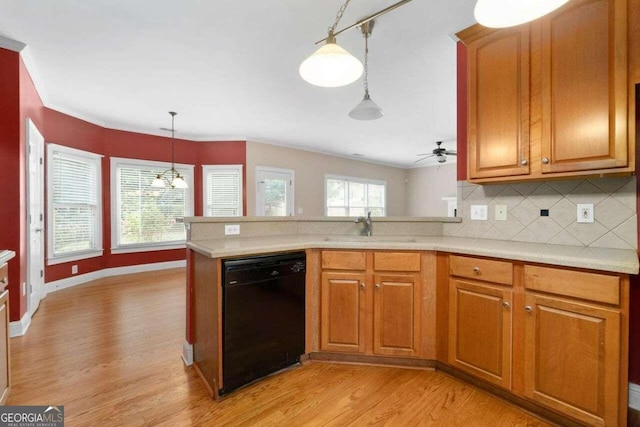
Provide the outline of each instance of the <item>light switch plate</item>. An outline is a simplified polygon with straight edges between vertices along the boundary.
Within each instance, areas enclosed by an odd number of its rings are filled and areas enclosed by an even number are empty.
[[[471,220],[485,220],[485,222],[488,218],[488,206],[486,205],[471,205]]]
[[[507,205],[496,205],[495,208],[495,220],[498,221],[506,221],[507,219]]]
[[[577,204],[577,223],[594,223],[594,204]]]
[[[225,225],[225,235],[239,235],[240,233],[240,225],[238,224],[234,224],[232,225]]]

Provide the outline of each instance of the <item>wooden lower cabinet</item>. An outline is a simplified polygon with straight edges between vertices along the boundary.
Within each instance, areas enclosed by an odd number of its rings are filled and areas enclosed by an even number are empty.
[[[421,338],[421,297],[420,254],[416,252],[323,251],[322,259],[320,321],[320,351],[400,357],[419,357]],[[344,271],[355,266],[362,269],[358,271]],[[381,272],[375,268],[388,270]]]
[[[526,397],[590,425],[618,425],[620,378],[620,331],[621,315],[619,310],[526,292],[525,299],[526,303],[524,361],[524,393]]]
[[[373,322],[373,333],[374,337],[373,350],[374,354],[409,357],[418,355],[420,336],[420,310],[419,287],[420,279],[418,274],[401,274],[391,275],[375,274]]]
[[[365,273],[323,272],[321,282],[321,349],[327,351],[358,353],[365,353]]]
[[[512,316],[511,309],[513,293],[511,289],[451,278],[449,282],[449,363],[455,367],[489,382],[507,389],[511,389],[512,325]]]

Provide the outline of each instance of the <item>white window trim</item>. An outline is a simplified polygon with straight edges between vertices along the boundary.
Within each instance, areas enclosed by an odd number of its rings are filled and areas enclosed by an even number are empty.
[[[65,146],[52,143],[46,143],[47,157],[47,204],[47,265],[54,265],[80,260],[103,256],[102,221],[103,208],[102,193],[102,155]],[[51,198],[53,191],[53,169],[50,163],[53,160],[54,152],[59,152],[68,155],[82,158],[97,165],[98,173],[96,179],[96,225],[94,230],[96,238],[96,250],[91,250],[71,253],[67,255],[57,256],[53,256],[54,250],[53,245],[54,241],[53,234],[54,229],[53,222],[53,208]]]
[[[327,180],[329,179],[344,180],[361,183],[367,184],[384,185],[385,189],[385,197],[384,204],[385,218],[387,215],[388,210],[387,197],[388,191],[387,181],[383,180],[379,180],[373,179],[363,178],[331,174],[325,174],[324,183],[324,212],[325,216],[328,216],[327,191]]]
[[[289,169],[265,166],[255,166],[255,178],[256,200],[255,212],[256,216],[264,216],[264,212],[260,213],[259,211],[263,209],[264,206],[261,206],[261,195],[259,177],[260,172],[265,172],[286,173],[291,175],[290,196],[291,201],[291,205],[288,210],[289,211],[287,216],[295,216],[295,170]]]
[[[172,242],[164,244],[153,243],[145,244],[139,244],[117,245],[119,234],[119,196],[117,178],[117,167],[124,166],[141,167],[141,166],[157,168],[165,170],[171,169],[171,163],[157,161],[112,157],[110,161],[111,206],[111,254],[121,254],[164,250],[181,249],[186,248],[186,242]],[[193,216],[194,208],[194,165],[174,163],[177,170],[187,171],[190,173],[183,177],[189,187],[187,193],[187,211],[184,216]]]
[[[208,191],[207,184],[207,176],[209,172],[223,169],[236,170],[239,172],[240,178],[239,191],[240,195],[239,200],[240,203],[239,208],[239,216],[244,216],[244,196],[243,198],[244,185],[243,164],[235,164],[233,165],[202,165],[202,188],[203,186],[202,210],[203,216],[207,216],[207,195]]]

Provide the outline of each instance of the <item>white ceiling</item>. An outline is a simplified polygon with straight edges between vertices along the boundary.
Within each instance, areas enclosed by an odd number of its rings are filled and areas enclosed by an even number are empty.
[[[0,0],[0,35],[24,43],[30,69],[47,106],[107,127],[167,136],[159,127],[170,127],[169,110],[177,111],[176,123],[177,137],[199,140],[245,139],[346,156],[364,154],[363,160],[405,167],[415,167],[416,154],[432,151],[437,140],[445,140],[445,148],[455,149],[456,127],[456,47],[450,35],[474,23],[473,14],[474,0],[427,1],[415,0],[379,18],[369,42],[369,83],[371,97],[386,111],[383,119],[357,122],[346,115],[363,97],[362,80],[343,88],[318,88],[303,81],[298,74],[299,64],[316,49],[314,42],[326,36],[327,29],[333,22],[342,0],[179,0]],[[393,4],[396,0],[352,0],[338,28],[342,28]],[[357,27],[338,36],[338,44],[363,60],[364,40]]]

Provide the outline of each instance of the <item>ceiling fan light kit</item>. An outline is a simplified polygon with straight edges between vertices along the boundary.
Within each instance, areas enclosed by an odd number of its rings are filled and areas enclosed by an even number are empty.
[[[569,1],[570,0],[478,0],[474,10],[474,15],[479,24],[484,26],[494,28],[504,28],[519,25],[539,18],[553,11]]]

